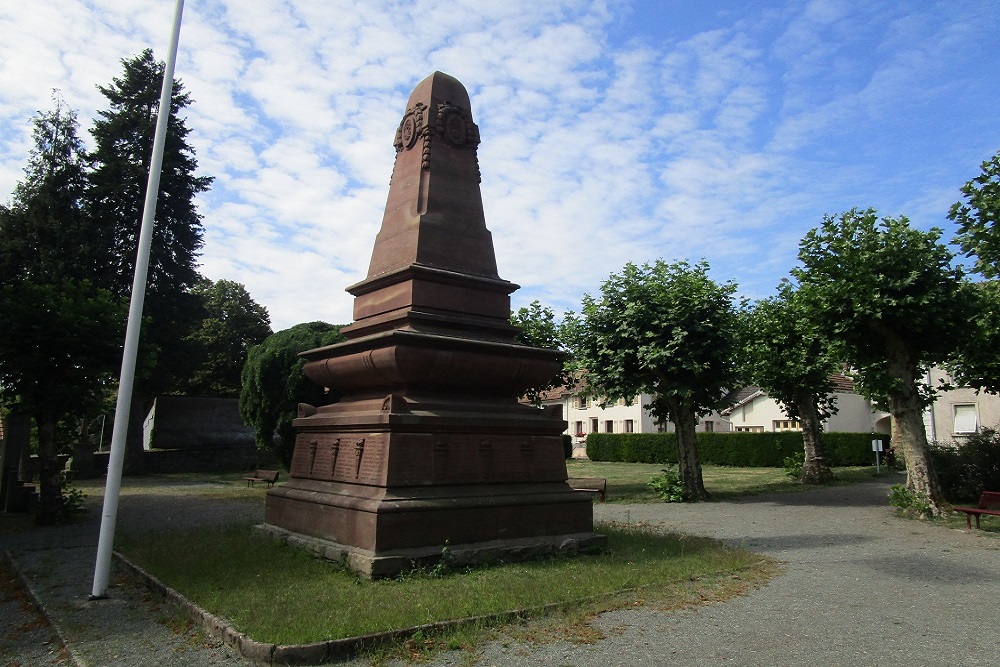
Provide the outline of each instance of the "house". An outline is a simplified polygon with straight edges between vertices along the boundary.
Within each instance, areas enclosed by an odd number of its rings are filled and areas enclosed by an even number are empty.
[[[582,387],[570,391],[563,386],[542,394],[542,406],[558,406],[562,417],[569,424],[565,433],[573,436],[574,456],[578,456],[580,451],[585,447],[587,435],[591,433],[640,433],[673,432],[675,427],[670,421],[660,422],[643,406],[651,403],[652,397],[647,394],[640,394],[628,405],[623,398],[602,407],[601,400],[581,395]],[[714,412],[698,420],[696,432],[730,431],[728,423],[720,414]]]
[[[801,430],[800,424],[788,417],[779,403],[760,388],[751,386],[737,391],[730,395],[731,406],[722,411],[722,415],[736,432],[767,432],[791,430]],[[836,400],[837,412],[824,421],[823,428],[825,432],[867,432],[890,433],[890,421],[888,413],[878,409],[866,398],[857,393],[852,378],[839,374],[831,377],[836,387],[832,396]]]
[[[985,427],[1000,428],[1000,396],[978,391],[971,387],[959,387],[939,392],[935,402],[924,411],[924,420],[928,441],[935,442],[959,444],[970,435]],[[950,382],[950,377],[943,369],[934,367],[929,372],[925,381],[932,386],[939,386],[943,382]]]

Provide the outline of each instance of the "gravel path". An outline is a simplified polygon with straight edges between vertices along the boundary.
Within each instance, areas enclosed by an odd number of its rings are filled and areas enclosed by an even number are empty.
[[[642,608],[602,614],[594,623],[606,636],[594,644],[519,644],[507,639],[486,645],[473,659],[461,652],[447,653],[424,665],[438,666],[519,667],[526,665],[561,667],[603,667],[633,665],[695,666],[727,664],[764,667],[876,665],[880,667],[972,667],[996,664],[999,653],[996,604],[1000,597],[1000,535],[953,529],[896,519],[885,503],[889,481],[874,482],[709,504],[596,504],[596,520],[643,522],[666,530],[715,537],[786,562],[784,573],[748,597],[671,612]],[[8,545],[65,639],[78,665],[249,665],[229,648],[189,633],[174,633],[160,623],[166,612],[142,591],[116,577],[110,601],[85,602],[92,579],[97,512],[90,523],[20,536]],[[138,531],[261,518],[262,503],[219,501],[190,495],[191,488],[174,488],[122,499],[120,530]],[[55,664],[52,651],[41,656],[12,656],[8,664],[30,667]],[[0,622],[9,627],[4,605],[0,605]]]

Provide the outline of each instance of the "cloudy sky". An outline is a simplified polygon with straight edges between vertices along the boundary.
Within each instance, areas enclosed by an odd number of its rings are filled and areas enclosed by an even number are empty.
[[[395,131],[411,89],[435,69],[454,75],[468,87],[482,139],[479,153],[486,220],[493,235],[501,277],[523,286],[513,297],[515,309],[535,299],[560,311],[579,308],[581,296],[628,262],[706,258],[717,281],[734,280],[746,297],[767,296],[794,265],[798,241],[823,218],[856,206],[909,217],[917,227],[954,229],[946,214],[961,187],[1000,146],[1000,3],[995,0],[761,0],[503,0],[186,0],[176,74],[194,100],[186,115],[202,173],[216,177],[213,189],[198,200],[206,231],[201,270],[208,278],[239,280],[269,310],[275,330],[313,319],[345,324],[351,320],[351,298],[343,288],[364,278],[388,189]],[[120,61],[150,47],[164,59],[176,0],[10,0],[0,4],[0,199],[6,199],[24,172],[34,111],[51,107],[54,88],[78,111],[84,136],[105,100],[96,89],[121,73]]]

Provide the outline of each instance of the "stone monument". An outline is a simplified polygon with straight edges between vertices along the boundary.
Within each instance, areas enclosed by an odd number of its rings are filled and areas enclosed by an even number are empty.
[[[341,402],[323,407],[300,406],[289,482],[267,492],[264,528],[371,577],[389,576],[441,557],[444,546],[458,562],[529,558],[540,554],[600,549],[606,539],[594,533],[591,496],[569,488],[561,436],[566,426],[560,415],[517,402],[527,387],[545,383],[559,371],[560,352],[515,344],[516,328],[509,323],[510,295],[519,286],[499,278],[491,235],[485,224],[477,155],[479,135],[466,89],[454,78],[437,71],[415,87],[395,136],[396,157],[381,229],[376,238],[367,278],[347,289],[354,297],[354,322],[343,330],[348,341],[301,353],[309,379],[342,392]]]

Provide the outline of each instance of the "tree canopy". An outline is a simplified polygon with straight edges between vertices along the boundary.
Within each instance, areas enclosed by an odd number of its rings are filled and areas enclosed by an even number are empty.
[[[217,281],[203,280],[191,291],[199,298],[203,314],[201,322],[187,338],[193,344],[197,359],[194,371],[181,385],[187,394],[238,398],[241,390],[241,376],[250,348],[262,342],[272,333],[267,310],[253,300],[243,285],[234,281],[222,279]]]
[[[54,111],[39,112],[34,121],[34,144],[23,181],[16,187],[11,206],[0,208],[0,313],[4,313],[0,336],[0,398],[32,418],[37,426],[40,469],[40,504],[36,519],[43,524],[61,520],[65,516],[58,460],[57,424],[62,420],[81,418],[100,398],[102,389],[121,354],[119,345],[124,317],[124,303],[88,279],[107,257],[105,251],[88,237],[82,199],[86,182],[85,160],[77,133],[76,116],[57,99]]]
[[[650,413],[676,424],[681,480],[688,499],[706,498],[695,441],[696,418],[715,409],[735,380],[738,319],[733,301],[735,283],[718,284],[708,276],[709,265],[703,261],[693,265],[683,261],[670,264],[660,260],[640,266],[630,263],[602,283],[600,298],[584,295],[581,316],[568,319],[567,329],[578,364],[583,368],[590,392],[609,400],[622,398],[629,402],[642,392],[653,396]]]
[[[555,319],[555,313],[550,307],[544,306],[536,300],[530,303],[528,307],[523,307],[511,314],[511,323],[520,329],[516,339],[518,343],[535,347],[554,349],[566,352],[567,348],[563,340],[565,335],[562,329],[562,324]],[[575,378],[571,370],[569,355],[563,358],[559,373],[545,385],[531,388],[526,392],[525,398],[539,406],[542,394],[546,391],[560,387],[572,388],[575,384]]]
[[[837,343],[839,354],[850,364],[865,393],[887,401],[893,422],[893,445],[905,455],[910,489],[925,495],[937,509],[942,499],[929,456],[922,412],[934,392],[923,383],[929,365],[946,361],[959,349],[966,322],[976,316],[976,304],[960,267],[953,266],[953,254],[940,241],[941,229],[922,231],[913,228],[905,217],[879,217],[876,211],[853,209],[836,217],[826,216],[819,228],[810,231],[800,243],[799,258],[803,266],[791,272],[799,280],[801,294],[818,325],[822,326]]]
[[[836,411],[831,375],[840,369],[833,351],[833,344],[790,282],[784,281],[779,287],[777,296],[758,301],[746,314],[740,355],[742,374],[748,381],[762,389],[781,406],[789,418],[799,420],[802,426],[805,455],[800,481],[818,484],[833,477],[824,455],[821,440],[822,421]]]
[[[185,342],[187,336],[199,323],[198,298],[190,291],[198,284],[197,259],[202,243],[202,225],[194,197],[209,188],[213,178],[195,175],[197,165],[194,149],[188,142],[189,129],[180,114],[191,102],[180,81],[174,81],[163,155],[160,184],[149,264],[140,351],[142,376],[136,380],[137,395],[145,400],[172,387],[192,372],[193,351]],[[108,109],[100,111],[91,131],[96,147],[90,156],[93,166],[86,198],[95,234],[100,234],[113,256],[108,273],[100,278],[117,295],[130,295],[161,90],[165,67],[148,48],[136,57],[122,60],[123,72],[107,86],[98,86],[108,103]]]
[[[975,270],[989,278],[1000,278],[1000,151],[989,160],[982,163],[980,175],[965,183],[961,190],[966,201],[956,203],[950,208],[949,217],[958,224],[959,230],[955,239],[967,256],[975,257]]]
[[[324,389],[307,378],[302,371],[305,361],[297,356],[300,352],[332,344],[344,340],[339,327],[322,322],[310,322],[296,325],[268,336],[263,342],[251,348],[242,372],[242,388],[239,405],[244,422],[255,430],[255,439],[259,449],[273,452],[287,467],[290,463],[294,448],[294,431],[291,421],[296,417],[298,403],[305,403],[318,406],[331,402]]]

